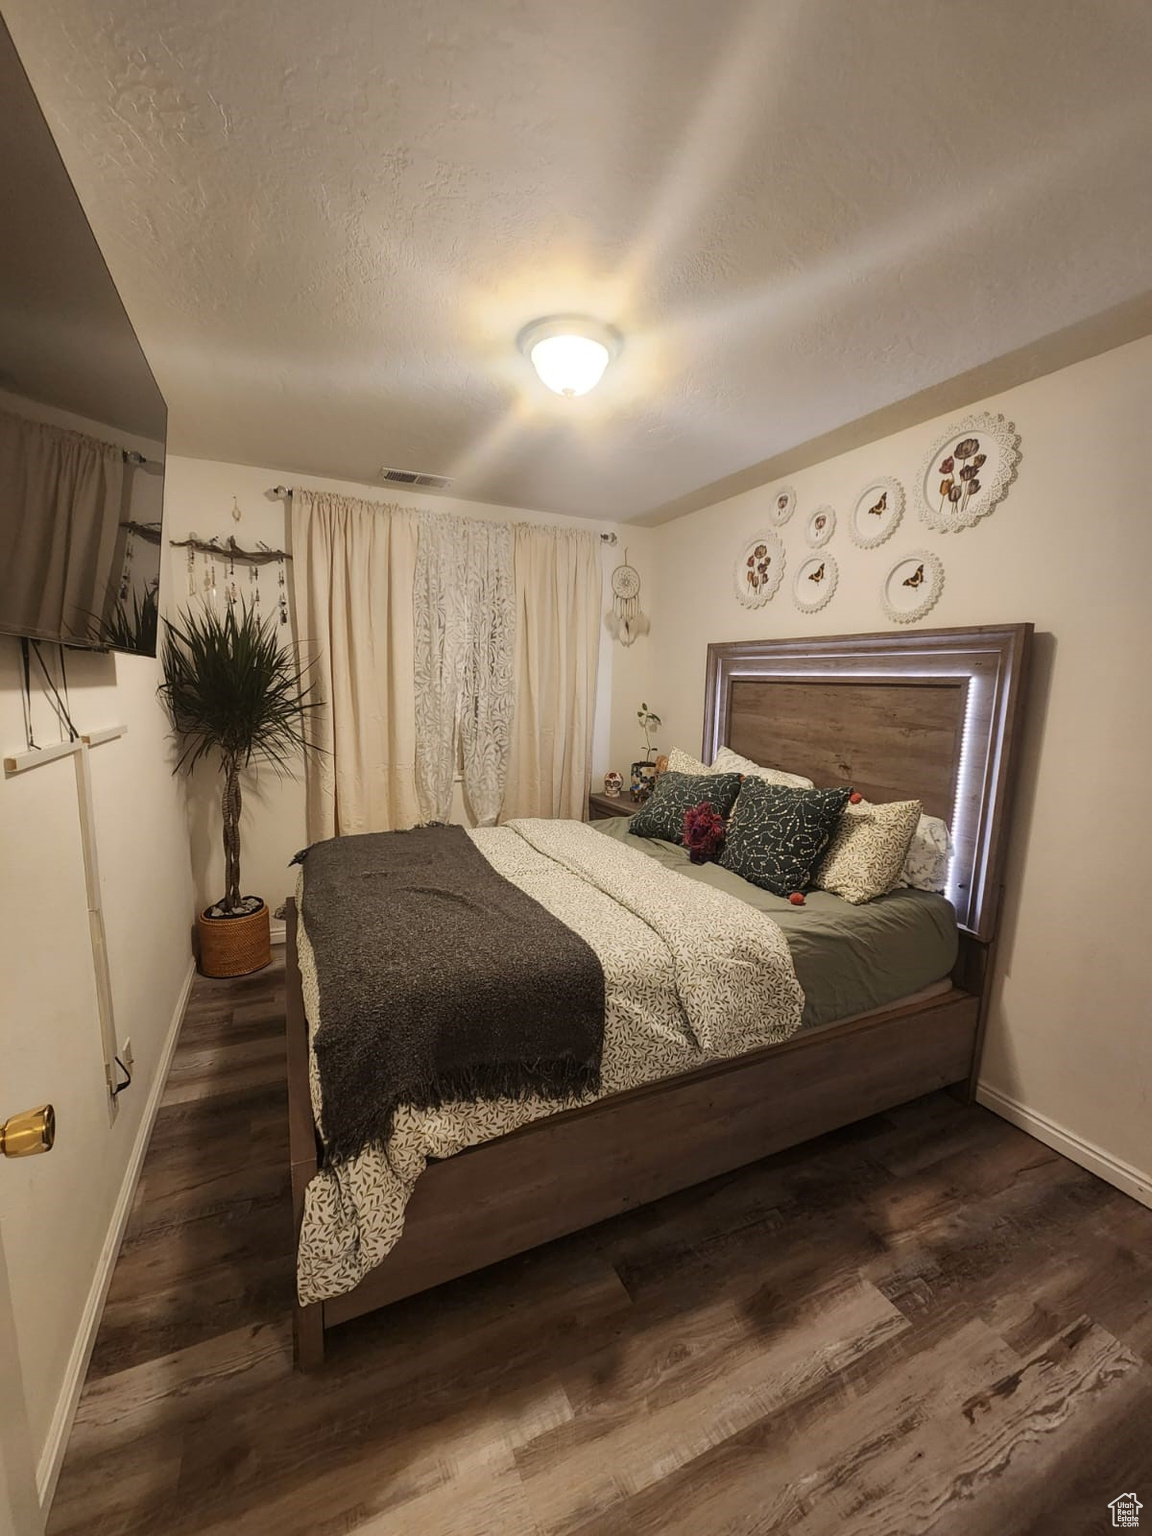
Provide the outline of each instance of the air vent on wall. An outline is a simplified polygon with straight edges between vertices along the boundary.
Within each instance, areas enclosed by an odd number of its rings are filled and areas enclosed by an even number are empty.
[[[451,477],[387,467],[381,467],[378,477],[385,483],[425,489],[446,490],[452,483]]]

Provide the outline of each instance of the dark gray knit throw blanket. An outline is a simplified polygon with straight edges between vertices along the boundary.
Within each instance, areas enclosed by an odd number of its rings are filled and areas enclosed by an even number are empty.
[[[304,864],[302,917],[313,951],[318,983],[320,1023],[314,1041],[322,1091],[324,1136],[329,1161],[345,1160],[372,1143],[386,1143],[397,1107],[435,1108],[453,1101],[528,1096],[556,1099],[599,1088],[604,1018],[604,978],[599,960],[587,942],[494,870],[460,826],[435,826],[400,832],[347,836],[321,842],[297,856]]]

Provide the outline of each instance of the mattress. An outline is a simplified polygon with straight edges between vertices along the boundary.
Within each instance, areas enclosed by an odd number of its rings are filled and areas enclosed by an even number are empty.
[[[728,892],[768,914],[783,930],[805,998],[802,1028],[809,1028],[896,1003],[949,976],[958,953],[958,932],[954,908],[942,895],[903,888],[863,905],[854,905],[826,891],[810,890],[801,908],[714,864],[693,865],[684,847],[664,841],[634,837],[629,832],[630,821],[620,817],[592,823],[598,831],[640,851],[677,872]]]

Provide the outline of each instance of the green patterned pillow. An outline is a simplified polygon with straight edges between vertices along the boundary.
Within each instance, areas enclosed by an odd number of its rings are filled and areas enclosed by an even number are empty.
[[[660,776],[648,800],[630,820],[628,829],[631,834],[642,837],[660,839],[679,844],[683,834],[684,815],[692,807],[704,801],[710,802],[716,814],[726,819],[740,791],[741,781],[739,774],[691,775],[668,770]]]
[[[719,864],[760,887],[783,897],[808,888],[851,795],[850,788],[794,789],[751,777],[744,781],[730,819],[724,848],[718,860]]]

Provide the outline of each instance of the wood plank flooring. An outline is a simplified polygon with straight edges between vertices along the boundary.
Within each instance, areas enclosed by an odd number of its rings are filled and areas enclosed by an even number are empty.
[[[281,970],[231,983],[197,981],[158,1118],[52,1511],[51,1536],[610,1536],[733,1536],[775,1531],[807,1536],[1063,1536],[1110,1529],[1109,1500],[1132,1491],[1152,1509],[1152,1213],[985,1111],[937,1094],[335,1330],[321,1374],[295,1375],[290,1357],[291,1223],[287,1170]]]

